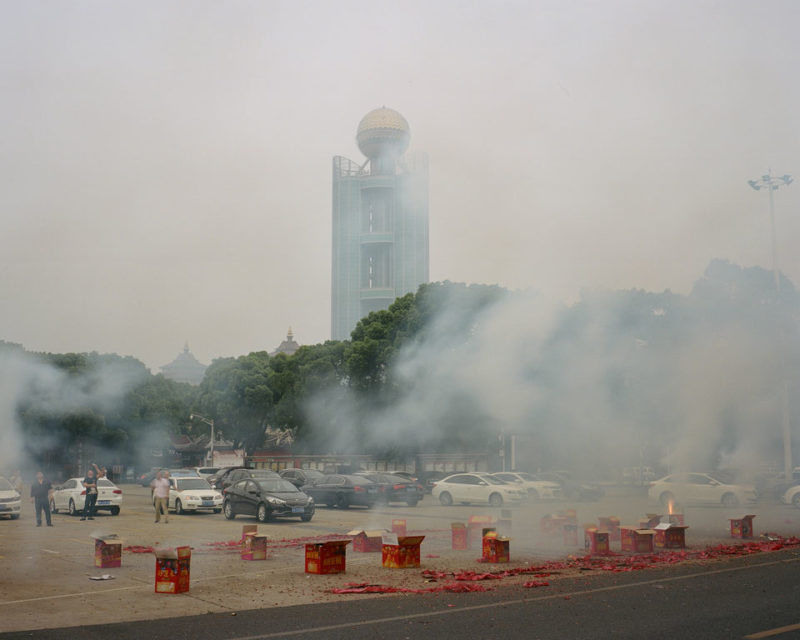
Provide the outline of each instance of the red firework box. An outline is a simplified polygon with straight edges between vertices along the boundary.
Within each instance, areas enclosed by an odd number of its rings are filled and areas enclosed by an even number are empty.
[[[105,568],[116,568],[121,566],[122,548],[123,541],[115,534],[110,534],[104,536],[94,537],[95,545],[94,561],[96,567]]]
[[[405,519],[393,519],[391,531],[399,536],[407,536],[407,523]]]
[[[467,524],[457,522],[453,522],[451,525],[451,540],[452,550],[468,550]]]
[[[640,521],[639,526],[640,529],[652,529],[661,522],[663,516],[660,514],[647,513],[644,519]]]
[[[498,536],[497,531],[490,529],[485,529],[482,541],[482,559],[484,562],[497,563],[506,563],[510,561],[510,538]]]
[[[654,551],[654,541],[655,531],[651,529],[643,529],[631,526],[624,526],[620,528],[620,537],[621,549],[624,552],[647,553]]]
[[[610,542],[620,542],[620,519],[615,516],[611,516],[607,517],[599,517],[598,520],[599,525],[598,529],[608,531]]]
[[[245,539],[248,534],[257,534],[258,530],[258,525],[242,525],[242,531],[241,542],[244,543]]]
[[[155,592],[175,594],[189,591],[190,577],[191,546],[183,546],[171,549],[155,549],[156,561]]]
[[[667,522],[660,523],[653,528],[655,532],[654,543],[655,548],[660,549],[681,549],[685,548],[685,530],[689,527],[672,524]]]
[[[591,525],[584,525],[585,537],[585,549],[592,555],[606,555],[610,553],[609,531],[601,530]]]
[[[352,536],[353,551],[361,553],[368,552],[382,552],[382,536],[388,532],[384,529],[377,530],[353,530],[347,533],[348,536]]]
[[[497,523],[497,519],[493,516],[471,516],[468,521],[467,527],[468,533],[468,544],[470,548],[477,548],[480,546],[482,539],[482,531],[484,527],[495,527]]]
[[[420,545],[426,536],[407,536],[403,537],[393,533],[388,533],[383,536],[382,543],[382,566],[386,568],[416,568],[420,566]]]
[[[752,514],[750,515],[746,515],[738,519],[730,519],[731,538],[737,538],[748,539],[754,537],[753,520],[756,516]]]
[[[314,543],[307,543],[305,546],[305,572],[313,574],[327,574],[344,573],[346,569],[346,547],[351,541],[351,539],[343,539]]]
[[[268,537],[266,535],[250,532],[245,537],[241,547],[241,559],[251,561],[266,560],[267,556]]]

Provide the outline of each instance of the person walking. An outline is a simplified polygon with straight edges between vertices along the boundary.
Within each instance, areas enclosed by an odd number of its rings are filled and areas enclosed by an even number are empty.
[[[35,480],[31,485],[31,494],[30,501],[35,503],[36,525],[39,528],[42,524],[42,512],[44,512],[47,526],[52,528],[50,505],[50,499],[52,491],[52,486],[50,482],[41,471],[37,471]]]
[[[151,484],[153,491],[155,511],[155,523],[159,523],[163,508],[164,522],[168,524],[168,505],[171,483],[169,479],[169,473],[166,469],[158,472]]]
[[[87,469],[86,475],[82,482],[83,485],[86,490],[86,496],[81,520],[94,520],[94,513],[97,497],[97,481],[94,470],[90,468],[91,469]]]

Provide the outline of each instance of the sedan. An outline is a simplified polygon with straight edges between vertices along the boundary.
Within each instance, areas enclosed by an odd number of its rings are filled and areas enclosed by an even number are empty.
[[[244,479],[224,490],[223,512],[226,518],[232,520],[238,515],[255,516],[260,523],[279,517],[298,517],[304,522],[309,522],[314,515],[315,505],[313,498],[301,491],[290,482],[277,476],[272,478]]]
[[[371,480],[379,485],[379,501],[388,504],[392,502],[404,502],[410,507],[414,507],[424,496],[424,489],[421,485],[406,478],[395,474],[375,472],[360,472],[356,474],[367,478]]]
[[[226,488],[235,484],[242,480],[247,478],[254,479],[278,478],[279,476],[276,472],[266,469],[234,468],[217,478],[215,486],[218,490],[222,491]]]
[[[720,504],[731,507],[744,503],[756,502],[757,494],[754,486],[729,483],[718,477],[704,473],[681,473],[669,475],[650,484],[648,495],[651,500],[660,502],[664,506],[676,502],[682,506],[696,504]]]
[[[324,475],[321,471],[313,469],[291,468],[286,468],[279,473],[281,477],[291,482],[298,488],[318,480],[324,476]]]
[[[213,489],[205,478],[197,477],[169,477],[171,485],[167,508],[174,510],[179,515],[189,511],[197,512],[202,510],[220,513],[222,509],[223,497],[221,493]]]
[[[21,511],[21,496],[13,487],[9,481],[5,477],[0,477],[0,515],[7,515],[12,519],[18,519]]]
[[[83,486],[83,477],[69,479],[62,484],[54,486],[50,504],[51,511],[56,514],[60,510],[65,510],[71,515],[75,515],[83,511],[86,495],[86,490]],[[118,515],[122,504],[122,490],[106,478],[97,478],[97,485],[98,493],[95,511],[107,510],[113,515]]]
[[[447,506],[457,502],[462,504],[477,503],[488,504],[494,507],[500,507],[507,503],[518,504],[528,499],[527,491],[498,479],[489,474],[471,473],[461,473],[449,476],[435,483],[432,494],[442,505]]]
[[[795,485],[790,487],[785,491],[781,497],[781,501],[786,504],[790,504],[796,506],[794,507],[800,508],[800,485]]]
[[[312,496],[317,504],[347,508],[352,505],[359,505],[371,508],[379,499],[379,486],[367,478],[356,475],[330,474],[324,476],[312,484],[302,487],[303,491]]]
[[[524,487],[528,492],[529,499],[533,500],[558,498],[561,494],[561,488],[558,483],[538,480],[530,474],[523,472],[500,472],[491,474],[494,477],[519,487]]]

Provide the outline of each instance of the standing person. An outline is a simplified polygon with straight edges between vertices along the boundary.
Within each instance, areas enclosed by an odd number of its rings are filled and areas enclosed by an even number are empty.
[[[171,484],[168,471],[158,471],[154,479],[151,484],[153,491],[155,511],[155,523],[159,523],[161,515],[163,509],[165,523],[168,523],[168,503]]]
[[[31,495],[30,500],[35,503],[36,523],[37,528],[42,525],[42,511],[44,511],[46,519],[46,523],[48,527],[53,526],[51,522],[50,499],[52,491],[52,486],[49,480],[45,477],[41,470],[36,473],[36,478],[31,485]]]
[[[94,470],[90,468],[91,469],[87,469],[86,475],[82,482],[83,485],[86,490],[86,497],[81,520],[94,520],[94,510],[97,498],[97,481]]]

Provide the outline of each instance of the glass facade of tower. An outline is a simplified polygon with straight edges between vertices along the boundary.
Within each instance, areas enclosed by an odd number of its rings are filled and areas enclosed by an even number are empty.
[[[428,162],[426,154],[416,153],[396,159],[382,155],[373,157],[362,165],[340,156],[333,157],[332,240],[332,340],[348,339],[357,322],[370,312],[385,309],[398,297],[414,291],[429,279],[428,200]]]

